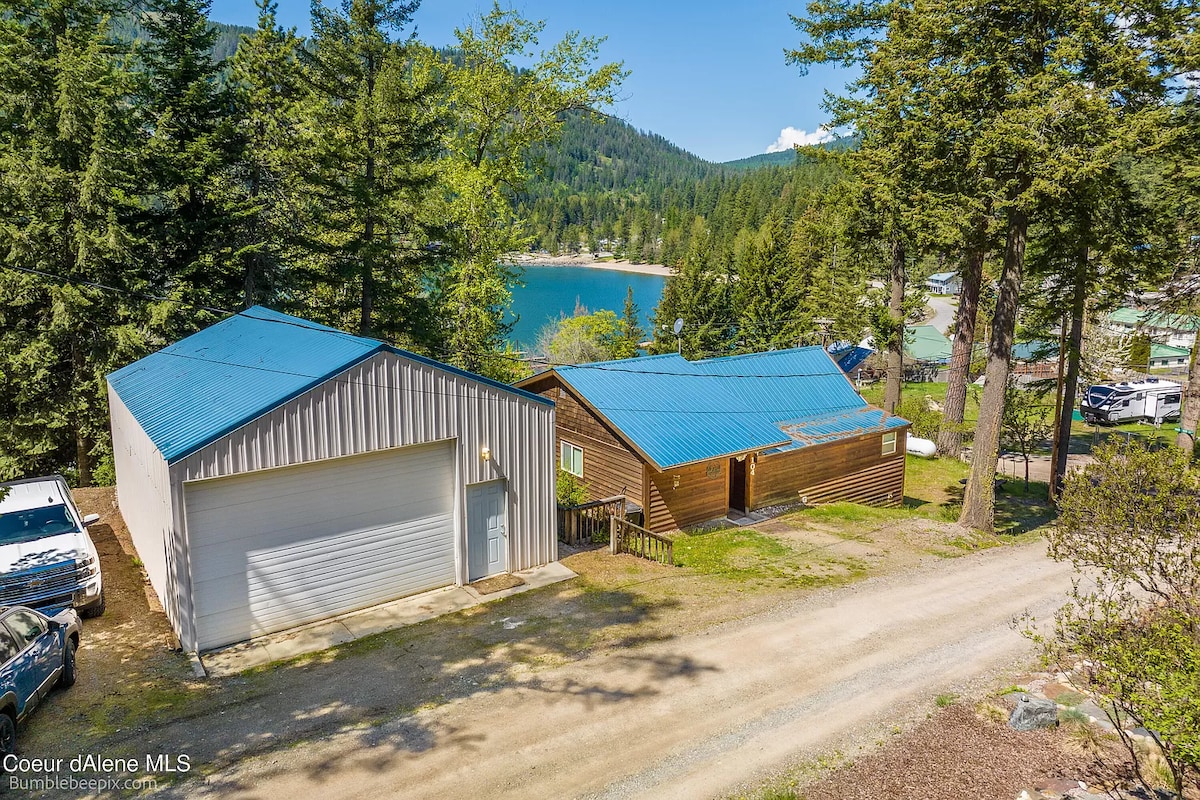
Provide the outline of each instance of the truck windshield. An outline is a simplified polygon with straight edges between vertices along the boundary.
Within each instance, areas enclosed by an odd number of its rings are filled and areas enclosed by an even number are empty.
[[[0,514],[0,545],[16,544],[77,531],[76,525],[64,505],[55,505],[41,508],[10,512]]]

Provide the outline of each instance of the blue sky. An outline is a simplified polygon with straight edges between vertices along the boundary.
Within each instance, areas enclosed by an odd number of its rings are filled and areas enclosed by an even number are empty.
[[[783,49],[797,45],[799,37],[787,13],[802,13],[807,0],[754,0],[740,4],[713,0],[517,0],[511,4],[528,18],[547,21],[542,44],[549,47],[568,29],[608,38],[600,53],[604,61],[623,61],[632,74],[626,81],[614,113],[636,127],[657,133],[708,160],[725,161],[777,149],[817,131],[828,116],[819,106],[826,87],[839,92],[847,80],[845,72],[821,66],[804,78],[784,61]],[[425,0],[415,18],[421,40],[434,45],[452,44],[455,27],[491,8],[490,0]],[[212,19],[223,22],[254,25],[257,15],[253,0],[213,0]],[[280,21],[308,33],[309,3],[305,0],[278,0]]]

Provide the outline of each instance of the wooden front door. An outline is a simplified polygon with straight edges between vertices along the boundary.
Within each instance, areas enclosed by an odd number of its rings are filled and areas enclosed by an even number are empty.
[[[746,459],[731,458],[729,468],[730,473],[729,494],[729,508],[741,511],[746,511]]]

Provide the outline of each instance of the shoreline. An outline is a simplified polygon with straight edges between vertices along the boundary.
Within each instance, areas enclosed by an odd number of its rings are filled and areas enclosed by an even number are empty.
[[[550,266],[564,266],[623,272],[666,277],[671,274],[671,269],[665,265],[651,264],[634,264],[626,260],[600,261],[588,255],[568,255],[554,256],[522,253],[511,255],[511,263],[518,266],[527,267]]]

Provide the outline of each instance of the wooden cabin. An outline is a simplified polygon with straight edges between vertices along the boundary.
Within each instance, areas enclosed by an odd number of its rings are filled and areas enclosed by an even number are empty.
[[[556,443],[560,468],[581,478],[591,499],[622,495],[643,510],[646,528],[666,531],[768,506],[800,503],[814,504],[843,500],[875,505],[898,505],[903,499],[908,422],[868,405],[822,347],[808,347],[690,362],[675,354],[554,368],[520,382],[519,387],[551,399],[556,403]]]

